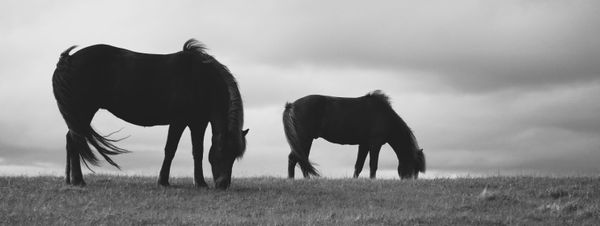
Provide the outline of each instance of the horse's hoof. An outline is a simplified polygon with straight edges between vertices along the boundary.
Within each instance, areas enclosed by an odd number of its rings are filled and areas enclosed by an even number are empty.
[[[170,185],[168,181],[160,181],[159,180],[158,185],[165,187],[171,186]]]
[[[73,181],[71,184],[71,185],[76,186],[82,187],[86,186],[86,183],[83,181]]]
[[[196,183],[193,185],[197,188],[201,188],[203,189],[208,188],[208,186],[206,182],[201,182],[203,183]]]

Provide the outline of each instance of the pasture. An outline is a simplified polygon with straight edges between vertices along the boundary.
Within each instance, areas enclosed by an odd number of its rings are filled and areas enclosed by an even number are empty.
[[[414,180],[410,181],[357,179],[305,179],[292,180],[281,178],[233,178],[231,188],[226,191],[193,188],[193,178],[172,178],[171,187],[161,187],[156,184],[157,178],[96,175],[88,175],[87,179],[88,185],[84,187],[66,186],[62,177],[0,177],[0,225],[46,225],[67,224],[71,225],[92,224],[122,225],[143,224],[176,225],[238,224],[249,225],[393,225],[403,224],[416,225],[526,224],[531,225],[600,225],[600,177],[551,178],[547,177],[502,177]]]

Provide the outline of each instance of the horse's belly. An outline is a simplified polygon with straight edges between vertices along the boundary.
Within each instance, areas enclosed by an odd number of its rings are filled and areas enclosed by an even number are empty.
[[[129,123],[141,126],[147,126],[164,125],[169,124],[169,116],[159,111],[156,111],[140,109],[133,111],[120,111],[117,109],[106,109],[110,112],[117,117]]]
[[[362,142],[358,142],[354,140],[347,139],[343,139],[329,138],[323,137],[323,139],[327,140],[329,142],[338,144],[347,145],[354,145],[359,144]]]
[[[347,132],[335,133],[324,133],[319,136],[328,141],[333,143],[340,144],[348,144],[353,145],[363,143],[362,137],[352,134],[352,131],[345,131]]]

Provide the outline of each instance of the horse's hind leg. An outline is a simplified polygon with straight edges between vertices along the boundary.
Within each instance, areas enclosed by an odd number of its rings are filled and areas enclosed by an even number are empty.
[[[304,139],[299,142],[298,141],[297,146],[292,146],[292,144],[290,144],[292,150],[296,150],[296,154],[303,155],[304,153],[307,159],[308,159],[309,154],[312,143],[312,139]],[[293,179],[294,177],[295,171],[295,167],[298,162],[297,156],[293,153],[295,152],[293,151],[289,154],[288,159],[288,178]],[[302,171],[304,178],[308,178],[309,176],[308,172],[307,172],[303,170]]]
[[[308,155],[309,156],[312,144],[312,139],[307,139],[302,142],[301,143],[302,148],[301,152],[306,153],[306,159],[308,159]],[[302,171],[304,178],[309,178],[309,173],[307,171],[303,170]]]
[[[168,136],[164,151],[165,151],[165,155],[161,169],[159,175],[158,185],[169,186],[169,181],[168,183],[169,177],[171,164],[176,152],[177,147],[181,136],[186,126],[183,124],[170,124],[169,129]]]
[[[204,177],[203,172],[203,167],[202,163],[203,159],[203,145],[204,137],[206,129],[208,122],[203,122],[201,123],[197,123],[190,126],[190,130],[192,138],[193,155],[194,163],[194,182],[196,187],[207,187]]]
[[[298,161],[293,153],[290,153],[288,157],[288,178],[293,179],[295,175],[295,167]]]
[[[370,178],[372,179],[376,178],[376,174],[378,163],[378,158],[381,147],[381,145],[372,145],[369,153],[370,157]]]
[[[71,160],[69,152],[71,151],[69,151],[71,144],[70,144],[71,142],[69,136],[70,136],[68,131],[66,135],[66,151],[67,149],[66,156],[66,161],[65,178],[66,184],[71,184],[71,163],[70,159]]]
[[[356,178],[358,178],[363,168],[365,160],[369,150],[368,147],[368,145],[359,145],[358,154],[355,166],[355,169],[353,177]]]
[[[71,182],[72,185],[83,186],[85,185],[85,181],[83,179],[80,162],[80,157],[79,152],[75,149],[80,148],[86,148],[81,145],[87,145],[87,141],[82,137],[76,135],[70,132],[66,135],[67,139],[67,164],[68,164],[67,168],[66,179],[67,183]]]

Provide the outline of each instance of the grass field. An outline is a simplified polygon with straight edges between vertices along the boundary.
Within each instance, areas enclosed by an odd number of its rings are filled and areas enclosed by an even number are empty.
[[[116,225],[147,224],[171,225],[224,224],[273,225],[320,225],[324,224],[345,225],[395,225],[399,224],[420,225],[511,224],[544,225],[600,225],[600,177],[567,178],[509,177],[417,180],[413,181],[354,179],[326,179],[292,180],[280,178],[234,178],[231,188],[225,192],[212,189],[197,189],[193,187],[191,178],[176,178],[171,181],[172,186],[167,188],[157,186],[153,177],[128,177],[93,175],[86,177],[88,185],[82,188],[64,185],[62,177],[0,177],[0,225],[98,224]]]

